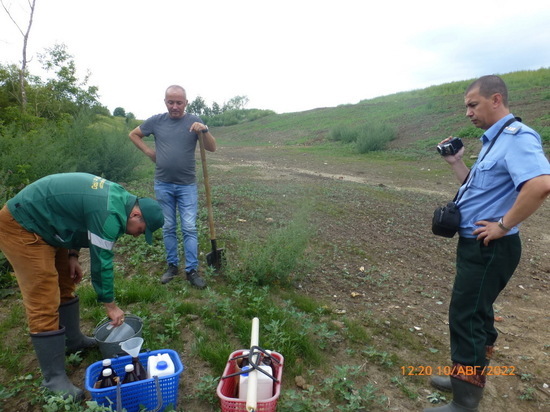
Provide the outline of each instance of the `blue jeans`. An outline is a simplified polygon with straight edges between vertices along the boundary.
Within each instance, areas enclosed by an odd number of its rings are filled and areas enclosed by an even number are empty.
[[[163,236],[166,252],[166,257],[168,264],[178,265],[179,261],[178,250],[177,227],[176,215],[179,210],[183,239],[185,258],[185,269],[187,272],[198,267],[198,233],[196,225],[196,221],[198,208],[198,192],[196,184],[188,185],[184,185],[161,182],[155,179],[154,184],[155,194],[158,202],[162,208],[165,219],[163,229]]]

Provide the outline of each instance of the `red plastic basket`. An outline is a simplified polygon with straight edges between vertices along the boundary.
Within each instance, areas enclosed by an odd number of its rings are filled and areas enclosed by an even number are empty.
[[[246,401],[236,398],[239,375],[235,377],[230,377],[225,379],[221,379],[217,387],[217,394],[220,399],[221,409],[222,412],[247,412],[246,405]],[[284,357],[280,354],[276,352],[269,353],[277,362],[272,363],[274,377],[279,381],[274,384],[274,395],[270,398],[263,400],[257,402],[256,412],[275,412],[277,407],[277,403],[280,393],[281,380],[283,371]],[[226,376],[236,372],[237,368],[236,360],[231,359],[240,356],[249,349],[242,349],[236,351],[231,354],[225,368],[224,372],[222,376]]]

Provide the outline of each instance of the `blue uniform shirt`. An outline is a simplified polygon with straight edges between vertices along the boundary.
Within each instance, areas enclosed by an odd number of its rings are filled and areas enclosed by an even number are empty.
[[[517,121],[505,128],[485,158],[484,154],[500,129],[513,115],[509,114],[490,127],[481,138],[483,145],[479,155],[479,160],[472,167],[468,181],[460,188],[458,205],[461,213],[460,236],[472,238],[476,237],[472,233],[477,227],[474,222],[481,220],[497,221],[507,213],[514,203],[523,183],[533,178],[541,175],[550,174],[550,164],[543,151],[540,136],[532,129]],[[518,233],[518,227],[514,227],[507,235]]]

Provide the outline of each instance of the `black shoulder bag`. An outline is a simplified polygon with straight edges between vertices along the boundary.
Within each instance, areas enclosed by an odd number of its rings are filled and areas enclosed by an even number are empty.
[[[432,222],[432,233],[439,236],[450,238],[454,237],[460,226],[461,216],[458,205],[460,189],[452,201],[448,202],[445,206],[439,207],[434,211]],[[496,141],[504,129],[517,120],[522,121],[518,118],[514,118],[508,120],[502,127],[490,144],[487,150],[478,163],[482,161],[489,152]],[[462,193],[461,196],[465,193],[468,188],[469,180],[471,174],[471,170],[462,185],[466,184],[466,187]]]

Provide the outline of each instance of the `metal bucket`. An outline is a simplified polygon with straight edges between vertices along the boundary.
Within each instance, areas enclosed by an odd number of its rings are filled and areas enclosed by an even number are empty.
[[[118,341],[106,342],[106,339],[112,331],[107,329],[110,323],[109,319],[103,319],[94,331],[94,336],[98,343],[98,346],[104,358],[113,358],[119,355],[128,355],[121,349],[120,343],[125,341],[133,337],[142,337],[143,320],[137,316],[128,314],[125,317],[125,323],[129,325],[133,329],[135,333],[122,341]]]

